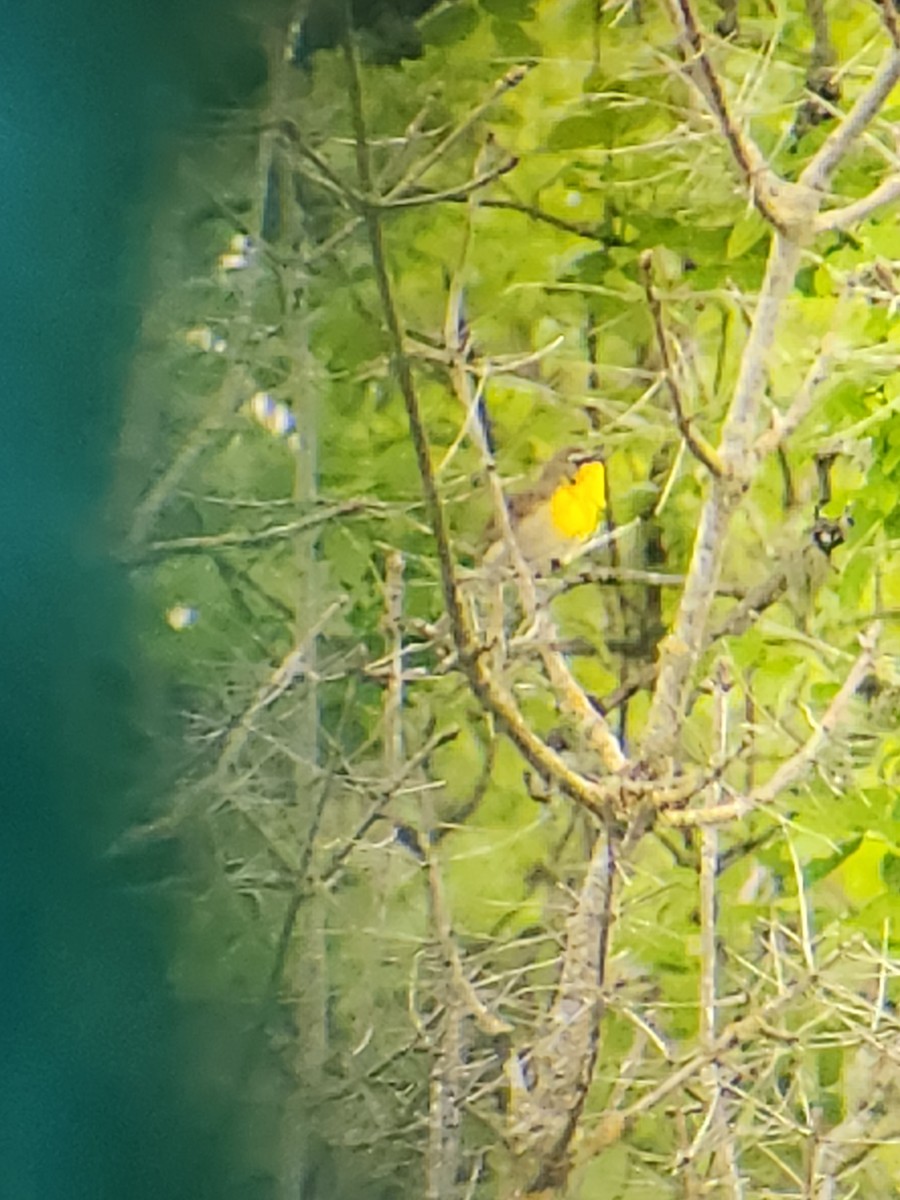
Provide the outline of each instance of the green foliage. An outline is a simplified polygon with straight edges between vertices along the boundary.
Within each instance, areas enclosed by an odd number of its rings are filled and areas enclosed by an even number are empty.
[[[182,996],[246,1003],[271,1034],[290,1092],[312,1087],[323,1103],[304,1117],[327,1141],[361,1147],[384,1176],[420,1195],[433,1083],[454,1004],[452,957],[505,1032],[489,1034],[463,1003],[462,1175],[493,1152],[473,1196],[503,1195],[504,1159],[498,1145],[511,1051],[534,1040],[559,978],[561,949],[598,828],[595,819],[537,777],[473,693],[444,627],[445,593],[356,173],[354,116],[343,58],[323,50],[311,76],[273,59],[266,97],[190,155],[193,184],[157,236],[179,254],[160,263],[123,446],[122,500],[137,513],[129,550],[148,657],[182,697],[189,766],[171,804],[196,861],[171,977]],[[490,607],[480,570],[492,509],[486,464],[450,371],[453,288],[460,289],[469,336],[468,376],[482,387],[502,486],[516,492],[563,446],[602,451],[609,481],[609,526],[619,536],[539,591],[579,683],[596,699],[632,687],[609,718],[630,754],[644,733],[661,639],[676,620],[711,479],[679,430],[644,272],[651,271],[675,382],[692,430],[716,445],[739,379],[773,233],[749,199],[730,147],[680,68],[664,6],[521,0],[456,0],[424,20],[425,57],[388,70],[365,64],[359,76],[387,270],[465,606],[481,618]],[[898,234],[893,212],[877,213],[846,234],[826,233],[809,244],[766,357],[763,421],[789,412],[819,354],[827,366],[795,431],[756,466],[728,535],[712,627],[773,573],[784,581],[762,607],[699,655],[672,772],[720,803],[752,793],[808,742],[841,690],[872,617],[884,625],[873,671],[790,788],[718,832],[716,956],[720,1027],[747,1019],[719,1056],[748,1196],[780,1194],[801,1176],[814,1129],[838,1130],[859,1105],[857,1078],[870,1026],[891,1027],[900,912],[897,768],[900,410],[897,376]],[[665,1082],[705,1044],[699,986],[710,959],[698,884],[705,834],[660,826],[636,839],[619,874],[598,1061],[584,1104],[583,1146],[605,1113],[632,1112],[621,1136],[577,1161],[569,1196],[680,1196],[685,1171],[699,1192],[722,1166],[705,1140],[714,1057],[668,1091]],[[754,11],[734,41],[708,40],[730,109],[786,178],[796,179],[827,134],[828,121],[796,131],[811,38],[804,7]],[[507,596],[505,683],[531,729],[592,779],[607,768],[544,675],[523,610]],[[828,14],[848,105],[864,86],[882,42],[876,9]],[[835,205],[869,193],[884,176],[890,108],[855,145],[833,184]],[[259,155],[283,155],[294,183],[278,237],[262,245]],[[881,1125],[883,1145],[858,1168],[861,1190],[886,1195],[899,1176]],[[260,391],[297,422],[281,432],[254,413]],[[219,260],[246,231],[256,238],[244,268],[224,270]],[[812,543],[817,518],[839,525],[844,542],[825,554]],[[497,85],[514,60],[538,64],[514,87]],[[222,350],[198,347],[197,328],[223,338]]]

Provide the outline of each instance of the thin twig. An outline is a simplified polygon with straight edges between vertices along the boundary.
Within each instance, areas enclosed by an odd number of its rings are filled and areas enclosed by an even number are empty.
[[[393,297],[382,234],[380,213],[369,207],[365,217],[376,281],[393,351],[394,364],[406,413],[438,555],[442,591],[458,656],[475,695],[494,716],[531,766],[544,778],[553,780],[562,790],[594,812],[605,814],[620,785],[609,791],[567,765],[564,758],[532,731],[510,692],[490,674],[461,597],[442,501],[438,491],[429,446],[408,355],[404,351],[404,336]],[[352,45],[345,41],[345,57],[348,65],[350,98],[356,137],[357,165],[363,192],[371,192],[371,176],[359,76]]]
[[[305,634],[303,640],[290,650],[272,672],[267,680],[257,692],[252,702],[236,722],[226,739],[217,763],[217,770],[222,773],[234,762],[252,732],[254,720],[263,709],[269,707],[292,687],[295,681],[305,675],[308,667],[307,656],[319,635],[334,615],[348,603],[347,597],[340,597],[329,605]]]
[[[453,201],[466,200],[473,193],[483,188],[513,170],[518,165],[518,158],[511,157],[492,169],[478,175],[466,183],[439,192],[426,192],[414,195],[402,195],[395,198],[372,199],[368,203],[381,210],[388,210],[416,207]]]
[[[834,353],[834,338],[829,333],[822,341],[818,352],[805,376],[800,389],[787,411],[783,414],[773,411],[771,427],[757,439],[755,450],[756,457],[761,461],[785,443],[809,413],[816,398],[817,389],[828,377]]]
[[[667,823],[684,826],[718,823],[739,819],[755,809],[769,805],[783,792],[798,783],[809,769],[842,720],[849,704],[866,675],[872,670],[876,645],[880,630],[880,622],[874,622],[860,638],[861,650],[840,689],[831,702],[821,720],[805,743],[767,781],[748,794],[725,803],[701,809],[664,813],[663,818]]]
[[[444,960],[450,970],[452,982],[458,1000],[482,1031],[490,1037],[512,1032],[512,1026],[491,1012],[479,995],[466,974],[453,932],[449,908],[439,866],[430,848],[425,848],[429,893],[434,928]]]
[[[466,238],[458,267],[450,288],[445,326],[445,341],[451,354],[451,377],[457,396],[467,415],[465,423],[482,457],[493,503],[494,522],[499,532],[499,543],[512,566],[527,620],[537,622],[541,656],[549,679],[563,708],[572,713],[609,772],[620,772],[628,763],[614,735],[574,676],[563,656],[551,647],[557,633],[545,610],[538,616],[538,601],[535,578],[519,547],[484,425],[477,412],[481,388],[473,396],[471,375],[466,362],[466,346],[459,344],[462,282],[461,277],[472,236],[474,211],[470,209]],[[500,629],[491,630],[493,640],[499,648],[503,643],[502,585],[497,585]],[[500,666],[500,656],[495,653],[495,665]]]
[[[167,469],[151,487],[136,507],[129,536],[129,547],[138,546],[151,530],[156,519],[178,488],[184,475],[207,450],[218,435],[222,434],[228,427],[230,420],[243,404],[253,388],[245,386],[243,380],[235,379],[228,381],[223,402],[219,410],[202,419],[187,436]]]
[[[329,886],[335,881],[344,863],[355,848],[362,844],[362,839],[372,826],[383,817],[385,810],[390,802],[402,787],[406,780],[412,777],[433,754],[436,749],[458,737],[459,730],[454,726],[432,735],[424,746],[403,763],[395,777],[377,782],[377,786],[368,789],[375,792],[375,798],[369,809],[343,844],[333,855],[328,865],[321,873],[315,882],[321,886]]]
[[[396,777],[403,760],[403,732],[402,717],[404,684],[403,661],[403,631],[402,626],[404,557],[398,549],[387,556],[384,588],[385,600],[384,624],[388,670],[384,701],[383,720],[384,763],[388,777]]]
[[[334,171],[326,160],[306,142],[293,122],[284,122],[285,126],[289,127],[289,138],[296,143],[300,153],[314,165],[323,178],[316,180],[323,187],[327,182],[335,192],[345,200],[349,206],[358,211],[364,206],[366,199],[362,196]]]
[[[722,475],[722,465],[715,450],[702,435],[694,431],[686,414],[674,366],[669,350],[661,303],[653,285],[652,272],[652,251],[646,251],[641,255],[640,266],[645,292],[653,321],[657,344],[661,359],[665,378],[679,430],[693,454],[714,475]]]
[[[531,68],[527,66],[517,66],[510,69],[493,87],[487,96],[466,115],[430,152],[419,159],[384,198],[389,201],[410,193],[413,187],[428,171],[445,157],[450,148],[466,134],[496,102],[501,97],[521,83]],[[371,193],[370,182],[363,186],[367,195]],[[357,154],[360,147],[357,139]]]
[[[789,830],[785,821],[784,826],[784,835],[791,859],[797,893],[801,938],[801,943],[805,965],[811,974],[816,971],[809,902],[807,898],[802,866]]]
[[[153,557],[180,554],[203,553],[222,549],[251,546],[289,539],[299,533],[304,532],[339,518],[357,514],[385,516],[389,506],[371,500],[350,500],[316,510],[308,515],[286,523],[268,526],[256,531],[229,530],[221,534],[190,536],[151,542],[127,554],[127,562],[139,563]]]
[[[705,48],[703,36],[690,0],[668,0],[668,6],[681,38],[683,59],[688,76],[701,93],[715,118],[757,207],[766,220],[776,228],[783,228],[783,214],[773,206],[768,178],[773,174],[760,150],[752,139],[739,128],[729,109],[721,82],[713,67]]]
[[[540,208],[539,206],[518,201],[494,197],[486,197],[479,200],[480,207],[515,212],[522,214],[537,222],[546,224],[558,230],[580,238],[604,244],[606,239],[595,226],[569,221]],[[461,203],[466,201],[467,197],[444,196],[446,201]]]

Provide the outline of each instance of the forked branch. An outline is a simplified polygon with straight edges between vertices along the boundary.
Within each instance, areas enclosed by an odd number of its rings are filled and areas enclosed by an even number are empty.
[[[663,760],[673,751],[684,716],[690,679],[701,652],[732,519],[752,481],[759,461],[753,449],[759,432],[761,406],[767,380],[767,368],[784,302],[792,291],[805,240],[812,234],[827,184],[842,159],[877,112],[900,77],[900,54],[892,47],[874,79],[802,173],[797,184],[785,185],[764,163],[760,168],[765,187],[773,189],[771,217],[775,226],[765,275],[749,335],[742,356],[734,392],[723,426],[719,454],[724,474],[713,479],[702,511],[682,599],[672,631],[662,642],[658,678],[642,745],[642,756],[651,763]],[[699,78],[702,91],[743,173],[753,182],[760,155],[751,141],[741,136],[724,100],[724,91],[710,61],[690,0],[669,0],[682,38],[694,57],[692,78]]]
[[[783,793],[801,781],[843,721],[850,702],[865,678],[873,669],[877,642],[881,629],[880,622],[875,621],[860,637],[861,649],[841,687],[832,700],[822,718],[803,745],[775,771],[767,781],[746,795],[724,803],[704,808],[664,814],[668,823],[683,826],[721,823],[740,818],[757,808],[768,806]]]

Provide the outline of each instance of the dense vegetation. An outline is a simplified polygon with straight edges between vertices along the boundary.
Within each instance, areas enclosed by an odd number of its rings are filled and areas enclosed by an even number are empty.
[[[369,35],[327,37],[300,69],[287,21],[255,31],[270,66],[256,107],[217,114],[184,151],[180,205],[158,220],[158,270],[123,443],[120,500],[134,511],[127,547],[165,712],[185,744],[182,778],[134,844],[176,835],[182,850],[182,939],[172,973],[182,997],[236,1010],[256,1049],[221,1070],[259,1121],[241,1126],[259,1161],[261,1196],[361,1194],[357,1163],[375,1196],[888,1196],[898,1187],[897,985],[898,553],[900,450],[897,92],[900,34],[892,5],[608,0],[458,0],[427,11],[408,59],[387,67]],[[515,553],[499,600],[482,564],[489,523],[503,529],[507,500],[567,445],[603,456],[608,487],[599,535],[569,562],[537,575]],[[332,1176],[315,1181],[308,1166],[310,1131],[332,1148]]]

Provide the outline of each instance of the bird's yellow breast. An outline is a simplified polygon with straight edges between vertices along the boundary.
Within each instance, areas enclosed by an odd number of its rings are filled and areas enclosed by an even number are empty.
[[[603,464],[598,461],[582,463],[571,479],[563,479],[542,501],[527,508],[517,516],[515,523],[516,540],[523,555],[537,570],[545,571],[551,567],[555,560],[560,560],[595,531],[605,506],[605,472]]]
[[[581,540],[590,536],[596,528],[605,506],[605,469],[600,461],[591,461],[581,464],[572,481],[559,486],[551,498],[551,513],[554,526],[564,538]]]

